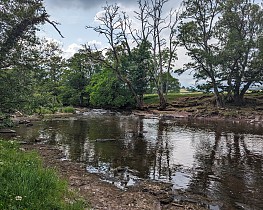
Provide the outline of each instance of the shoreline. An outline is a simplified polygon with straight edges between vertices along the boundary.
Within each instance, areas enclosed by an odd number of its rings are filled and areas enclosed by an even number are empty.
[[[102,180],[101,175],[89,173],[84,164],[73,162],[69,160],[62,160],[63,156],[62,151],[57,147],[55,147],[39,143],[35,144],[24,144],[20,146],[27,151],[36,150],[43,160],[45,168],[54,168],[62,178],[66,179],[73,190],[78,192],[94,209],[136,209],[154,209],[158,210],[165,209],[175,209],[179,210],[188,209],[194,209],[199,210],[208,209],[208,205],[213,205],[215,201],[209,201],[205,198],[201,197],[193,197],[198,195],[190,194],[192,193],[183,194],[186,192],[174,191],[171,189],[164,183],[160,183],[149,180],[144,180],[137,186],[132,187],[126,190],[122,190],[113,185]],[[201,122],[201,121],[208,122],[222,122],[223,126],[228,126],[223,122],[240,123],[245,123],[252,126],[257,125],[263,125],[261,120],[251,122],[252,119],[240,118],[225,118],[218,116],[208,116],[204,117],[200,116],[196,116],[194,112],[177,111],[159,111],[155,109],[144,111],[134,110],[129,114],[140,117],[164,119],[165,123],[175,122],[182,123],[194,121]],[[35,117],[28,118],[24,116],[23,120],[41,120],[73,117],[80,114],[59,114],[48,115],[43,119]],[[183,200],[175,201],[176,195],[186,199]],[[191,200],[196,202],[191,202],[187,200],[187,196]],[[215,204],[221,206],[220,202]],[[175,124],[171,123],[172,127]]]

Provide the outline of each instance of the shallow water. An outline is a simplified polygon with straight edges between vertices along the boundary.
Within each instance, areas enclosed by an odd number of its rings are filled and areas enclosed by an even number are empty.
[[[22,126],[16,130],[22,139],[34,141],[36,139],[49,144],[57,145],[64,151],[64,158],[85,163],[89,172],[102,174],[105,180],[123,189],[128,186],[133,185],[140,179],[150,179],[173,183],[173,190],[180,190],[203,196],[213,200],[210,209],[263,209],[263,130],[262,125],[252,125],[237,123],[190,121],[178,121],[166,119],[137,117],[96,111],[67,119],[56,119],[37,123],[32,127],[26,128]]]

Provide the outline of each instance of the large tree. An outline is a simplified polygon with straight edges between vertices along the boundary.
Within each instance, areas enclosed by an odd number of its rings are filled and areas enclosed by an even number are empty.
[[[262,58],[260,58],[262,51],[261,45],[263,32],[263,11],[261,5],[255,4],[253,0],[229,0],[221,3],[221,8],[222,18],[217,22],[218,34],[217,39],[219,40],[221,47],[221,57],[222,79],[226,80],[228,95],[228,99],[234,100],[235,104],[240,105],[244,104],[244,95],[251,85],[262,82],[263,78],[262,66],[263,62]]]
[[[261,44],[262,40],[263,20],[263,16],[262,7],[251,0],[228,0],[224,1],[212,0],[184,0],[185,11],[182,16],[184,19],[181,23],[179,29],[180,32],[179,37],[181,43],[187,50],[189,55],[193,60],[186,65],[186,69],[193,69],[195,78],[205,81],[206,84],[203,86],[212,88],[216,98],[217,106],[223,106],[225,101],[220,92],[228,91],[228,99],[233,100],[238,106],[243,104],[244,95],[249,88],[254,84],[262,83],[262,55],[262,48]]]
[[[48,13],[46,11],[42,0],[18,0],[14,1],[10,0],[3,0],[0,4],[0,61],[0,69],[4,69],[14,65],[16,60],[14,57],[25,49],[25,44],[35,44],[35,33],[39,24],[43,24],[47,22],[53,25],[58,32],[60,33],[56,26],[55,22],[50,21]]]
[[[133,73],[132,68],[139,63],[139,65],[144,62],[145,59],[141,56],[147,55],[147,52],[141,54],[140,61],[134,61],[134,59],[139,57],[133,55],[129,40],[129,35],[127,32],[129,25],[129,19],[127,15],[123,12],[121,12],[118,5],[108,5],[104,7],[104,15],[97,18],[101,25],[93,27],[89,26],[88,27],[101,34],[108,40],[109,47],[107,50],[106,56],[100,56],[104,53],[100,53],[99,57],[95,57],[92,50],[90,50],[90,54],[93,59],[97,61],[102,63],[107,69],[111,69],[117,76],[117,78],[126,84],[133,96],[136,102],[136,108],[143,109],[143,103],[141,95],[142,93],[136,91],[136,88],[132,81],[132,77],[131,74]],[[145,45],[141,45],[137,47],[141,49],[147,50],[147,48],[143,47]],[[140,75],[144,78],[144,73]],[[90,45],[88,49],[91,49]],[[126,65],[129,63],[131,65]],[[137,69],[139,67],[135,67]]]
[[[0,66],[1,96],[0,111],[8,111],[8,109],[23,108],[32,98],[34,82],[34,73],[38,68],[40,64],[38,62],[39,53],[36,46],[40,43],[36,35],[37,27],[42,24],[46,23],[46,22],[54,26],[56,30],[60,33],[56,26],[57,23],[50,21],[49,16],[44,7],[42,0],[18,0],[14,1],[10,0],[2,0],[0,3]]]
[[[108,5],[104,7],[104,15],[96,18],[102,23],[98,26],[94,27],[88,27],[93,29],[97,32],[104,35],[107,39],[110,46],[108,50],[108,54],[110,59],[106,59],[112,63],[103,61],[106,65],[116,73],[119,79],[126,83],[135,99],[138,108],[143,108],[143,94],[145,93],[147,85],[147,78],[151,78],[154,82],[160,101],[160,109],[165,109],[167,102],[164,93],[163,84],[166,79],[160,76],[166,71],[170,72],[174,61],[176,57],[175,54],[177,43],[175,40],[176,29],[175,28],[178,21],[177,11],[171,10],[168,16],[165,16],[164,7],[168,0],[158,0],[150,1],[140,0],[138,3],[139,8],[135,13],[135,18],[141,27],[134,27],[131,20],[124,11],[122,13],[117,5]]]
[[[216,40],[216,33],[215,24],[218,18],[220,11],[220,6],[218,0],[185,0],[183,4],[185,8],[181,18],[185,19],[181,23],[179,27],[179,32],[180,32],[178,37],[180,41],[182,46],[186,48],[189,56],[191,57],[192,61],[186,65],[186,69],[190,69],[194,70],[194,78],[199,79],[205,80],[210,84],[213,89],[216,99],[217,106],[223,106],[222,96],[220,95],[220,91],[219,87],[222,82],[218,79],[220,76],[220,70],[218,66],[218,43]]]

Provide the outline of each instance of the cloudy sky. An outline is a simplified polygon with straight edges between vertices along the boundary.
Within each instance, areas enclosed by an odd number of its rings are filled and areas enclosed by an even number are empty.
[[[106,46],[107,44],[106,40],[101,36],[100,36],[91,29],[86,29],[85,26],[92,26],[97,25],[95,19],[96,15],[100,13],[103,9],[101,8],[106,5],[106,1],[102,0],[43,0],[47,11],[50,15],[51,20],[59,22],[61,25],[57,26],[62,33],[65,38],[61,38],[57,32],[49,25],[44,25],[41,29],[40,35],[56,40],[62,43],[66,58],[72,55],[80,48],[81,44],[88,43],[93,44],[97,44],[98,48]],[[123,11],[127,11],[131,15],[133,15],[133,11],[135,11],[137,7],[137,0],[107,0],[108,4],[114,3],[118,3]],[[179,77],[179,79],[182,85],[187,86],[194,85],[194,82],[191,76],[187,73]],[[176,68],[180,68],[187,59],[184,51],[181,50],[178,52],[179,60],[176,64]],[[181,0],[170,0],[166,6],[167,12],[172,8],[176,8],[180,4]]]

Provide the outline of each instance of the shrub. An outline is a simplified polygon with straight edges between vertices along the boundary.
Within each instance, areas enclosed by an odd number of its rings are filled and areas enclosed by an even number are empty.
[[[69,107],[63,107],[61,111],[64,113],[75,113],[75,109],[73,107],[67,106]]]

